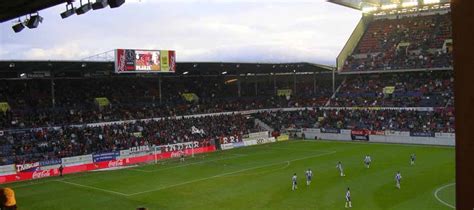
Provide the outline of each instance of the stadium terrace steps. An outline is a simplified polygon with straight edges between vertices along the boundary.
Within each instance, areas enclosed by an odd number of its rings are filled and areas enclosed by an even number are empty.
[[[261,128],[266,131],[269,131],[270,133],[274,131],[274,129],[270,126],[265,123],[259,119],[255,119],[255,124]]]

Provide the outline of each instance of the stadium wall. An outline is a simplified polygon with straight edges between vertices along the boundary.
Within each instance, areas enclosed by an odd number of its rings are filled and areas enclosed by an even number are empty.
[[[377,131],[357,130],[335,129],[315,129],[303,129],[302,131],[306,139],[313,139],[336,140],[343,141],[364,140],[369,142],[388,143],[411,144],[431,145],[450,146],[455,146],[455,133],[442,133],[420,132],[410,132],[388,131]]]
[[[61,161],[64,167],[63,174],[70,174],[82,172],[109,169],[149,162],[162,159],[167,159],[177,157],[181,154],[179,149],[171,149],[174,148],[183,148],[179,143],[177,147],[170,147],[174,145],[167,145],[167,147],[163,147],[164,152],[160,151],[154,154],[152,150],[145,152],[140,151],[135,155],[128,153],[126,158],[120,152],[114,153],[105,153],[94,155],[87,155],[64,158]],[[0,184],[3,184],[13,182],[39,179],[48,177],[59,176],[59,168],[60,164],[58,164],[54,167],[46,167],[49,169],[44,169],[38,161],[38,164],[32,163],[20,165],[16,165],[16,168],[22,168],[26,171],[16,171],[13,174],[11,169],[4,171],[8,173],[0,175]],[[212,145],[208,146],[193,148],[187,148],[183,150],[187,155],[213,152],[217,149]],[[26,167],[26,165],[36,167]],[[10,165],[5,167],[11,168]]]
[[[270,137],[268,131],[264,131],[262,132],[253,133],[247,134],[249,135],[244,138],[233,138],[225,137],[221,138],[221,149],[224,150],[235,149],[235,148],[251,146],[277,142],[278,141],[285,141],[289,139],[287,138],[282,138],[279,140],[275,139],[275,137]],[[234,139],[231,141],[225,141],[225,139]]]

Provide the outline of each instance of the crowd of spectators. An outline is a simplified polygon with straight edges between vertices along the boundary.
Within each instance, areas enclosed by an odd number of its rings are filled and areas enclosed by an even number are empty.
[[[277,81],[267,78],[259,81],[245,80],[241,83],[241,98],[236,83],[227,84],[225,78],[190,78],[182,77],[163,79],[161,100],[157,78],[120,77],[96,79],[58,79],[53,82],[54,93],[53,95],[50,80],[25,80],[3,81],[0,85],[0,102],[8,102],[11,109],[0,113],[0,164],[20,163],[60,158],[78,155],[114,151],[142,145],[158,145],[188,141],[206,142],[219,136],[235,134],[243,135],[255,129],[253,120],[241,115],[232,115],[181,119],[182,115],[225,112],[269,108],[306,107],[324,107],[332,95],[332,85],[330,81],[314,81],[309,77],[295,79],[291,76]],[[335,97],[330,100],[329,106],[346,107],[453,107],[453,78],[452,71],[433,71],[426,72],[349,75],[341,85]],[[260,113],[254,116],[277,130],[297,128],[327,128],[411,131],[454,132],[454,114],[452,109],[441,109],[431,112],[386,110],[329,110],[317,109],[293,112]],[[156,118],[167,118],[166,120],[115,124],[96,127],[88,127],[83,124],[91,123]],[[93,100],[97,97],[105,97],[110,101],[110,105],[100,106]],[[194,101],[188,101],[181,95],[184,93],[195,93],[199,99]],[[276,89],[288,89],[292,91],[291,96],[278,95]],[[191,129],[192,125],[204,130],[204,134],[192,134]],[[388,87],[393,87],[393,94],[383,90]]]
[[[419,72],[407,73],[364,74],[360,75],[351,75],[343,83],[335,96],[335,98],[331,99],[330,106],[345,107],[352,107],[356,106],[365,107],[375,107],[379,106],[388,107],[441,107],[452,106],[454,101],[453,88],[454,80],[452,71],[446,71]],[[393,93],[386,92],[393,86]]]
[[[305,110],[289,112],[263,112],[253,115],[278,131],[283,131],[289,129],[314,128],[351,129],[366,129],[376,131],[383,131],[387,130],[398,131],[425,132],[442,132],[453,133],[455,128],[454,119],[454,113],[453,109],[440,109],[432,111],[396,110],[365,110],[359,109],[355,110],[343,109],[331,109],[327,110],[319,109],[314,110]]]
[[[0,165],[7,164],[39,161],[79,155],[116,151],[136,146],[151,145],[162,145],[193,141],[205,142],[206,143],[221,136],[236,135],[242,135],[260,129],[254,126],[254,120],[238,114],[231,115],[225,115],[211,116],[196,118],[172,118],[156,121],[139,121],[131,123],[115,124],[93,127],[77,127],[71,126],[27,129],[4,132],[0,137]],[[192,133],[193,126],[199,130],[202,129],[203,133]]]
[[[375,20],[371,22],[352,55],[347,58],[343,68],[344,71],[360,71],[383,70],[412,69],[439,68],[448,68],[452,67],[453,60],[452,55],[452,43],[448,41],[452,39],[451,20],[449,12],[444,14],[436,14],[400,17],[390,19],[388,18]]]
[[[331,82],[320,82],[315,85],[312,80],[301,80],[295,87],[291,80],[278,82],[277,89],[297,90],[289,97],[276,95],[275,84],[272,80],[265,82],[261,81],[256,85],[252,82],[242,82],[242,97],[238,97],[235,85],[226,85],[224,80],[213,80],[184,78],[163,82],[163,97],[160,104],[159,91],[156,79],[148,78],[126,78],[59,80],[55,80],[55,107],[52,108],[51,82],[46,80],[6,81],[0,85],[0,101],[7,101],[12,109],[0,114],[0,164],[18,163],[52,159],[85,154],[114,151],[142,145],[157,145],[187,141],[206,141],[222,135],[245,134],[255,128],[253,120],[241,115],[235,115],[182,119],[181,115],[270,108],[303,107],[323,107],[331,96]],[[453,78],[452,71],[433,71],[428,72],[372,74],[364,75],[349,75],[340,87],[336,97],[330,100],[330,106],[389,107],[450,107],[453,103]],[[416,131],[454,132],[454,114],[451,109],[441,109],[431,112],[384,110],[322,110],[291,112],[261,113],[254,116],[276,129],[283,130],[290,128],[325,128]],[[156,118],[167,118],[166,120],[107,125],[98,127],[88,127],[83,124],[90,123]],[[95,97],[107,97],[111,104],[101,107],[94,102]],[[187,101],[180,95],[183,93],[194,93],[200,98],[196,101]],[[204,130],[204,135],[190,133],[192,125]],[[383,88],[393,86],[393,93],[387,94]]]
[[[251,82],[242,82],[242,97],[238,97],[237,84],[227,85],[223,79],[203,78],[187,78],[163,79],[162,90],[163,95],[160,101],[158,78],[128,78],[54,80],[55,108],[52,103],[51,83],[46,80],[6,81],[0,85],[0,102],[8,102],[11,108],[6,112],[0,112],[0,129],[56,126],[135,119],[139,119],[186,115],[191,114],[209,113],[267,108],[313,106],[323,106],[332,94],[330,82],[320,83],[314,88],[313,83],[308,84],[301,82],[297,85],[297,90],[290,98],[276,95],[273,82],[269,83],[260,82],[257,90],[263,90],[255,94],[255,84]],[[99,107],[94,100],[97,97],[105,97],[110,101],[110,105]],[[187,101],[182,97],[182,93],[195,93],[199,99],[195,101]],[[286,85],[280,85],[282,89],[287,88],[292,89],[285,80]],[[278,84],[284,84],[283,80]]]

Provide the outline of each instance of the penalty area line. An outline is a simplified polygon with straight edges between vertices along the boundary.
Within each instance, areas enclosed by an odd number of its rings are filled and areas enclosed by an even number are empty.
[[[90,186],[86,185],[78,184],[79,183],[70,182],[62,180],[55,180],[55,181],[63,183],[70,185],[76,186],[78,187],[91,189],[95,190],[109,193],[124,196],[129,196],[129,194],[122,193],[110,190],[108,190],[100,188]]]
[[[202,164],[207,163],[220,161],[224,160],[235,159],[247,156],[248,155],[234,154],[232,155],[234,156],[224,158],[214,159],[202,161],[194,162],[180,165],[168,167],[160,168],[156,169],[148,170],[133,168],[129,168],[128,170],[141,172],[150,173],[159,171],[163,171],[171,169],[186,167],[188,166]]]

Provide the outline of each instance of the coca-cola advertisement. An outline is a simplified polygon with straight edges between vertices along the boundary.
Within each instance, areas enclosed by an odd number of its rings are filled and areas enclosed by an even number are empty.
[[[125,165],[125,162],[128,162],[124,159],[120,159],[122,160],[110,161],[108,163],[108,168],[111,168],[123,166]]]
[[[141,156],[115,160],[104,161],[93,163],[90,162],[88,163],[73,165],[66,165],[63,170],[63,174],[68,174],[88,171],[99,170],[109,168],[115,168],[130,165],[141,163],[151,162],[156,160],[172,158],[177,157],[183,152],[187,155],[195,154],[212,152],[216,150],[214,145],[203,147],[199,147],[199,142],[190,142],[187,144],[180,144],[182,148],[186,148],[183,150],[173,150],[173,149],[178,147],[170,147],[172,151],[170,151],[158,154],[149,154]],[[15,174],[11,174],[0,176],[0,184],[34,179],[39,179],[47,177],[58,176],[59,172],[58,167],[53,169],[44,170],[26,171],[20,171]],[[39,163],[32,163],[20,165],[21,168],[30,168],[28,169],[38,168],[34,166],[39,166]],[[69,158],[74,159],[74,156]]]
[[[50,177],[52,173],[51,174],[51,170],[43,170],[41,171],[37,171],[33,172],[32,177],[32,179],[37,179],[41,178]]]

